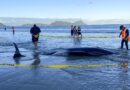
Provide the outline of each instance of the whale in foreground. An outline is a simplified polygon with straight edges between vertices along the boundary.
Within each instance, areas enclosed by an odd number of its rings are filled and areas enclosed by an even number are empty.
[[[65,56],[97,56],[110,55],[114,54],[114,53],[108,50],[107,50],[100,48],[88,48],[84,47],[86,48],[66,48],[62,49],[64,48],[60,49],[54,49],[48,52],[44,52],[45,55],[50,55]],[[16,43],[13,43],[16,51],[15,52],[14,56],[12,57],[15,58],[25,57],[25,56],[21,54],[18,47]]]
[[[109,55],[114,54],[114,53],[108,50],[107,50],[100,48],[69,48],[67,49],[57,49],[53,50],[47,54],[49,55],[53,55],[66,56],[98,56]]]
[[[13,43],[13,44],[15,48],[15,53],[13,57],[14,58],[16,58],[25,57],[25,56],[21,54],[18,47],[16,43]]]

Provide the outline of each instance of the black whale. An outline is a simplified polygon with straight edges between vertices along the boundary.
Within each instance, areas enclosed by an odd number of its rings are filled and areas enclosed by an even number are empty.
[[[115,53],[112,52],[104,49],[98,48],[70,48],[66,49],[57,49],[53,50],[49,53],[47,54],[50,55],[61,55],[74,56],[97,56],[110,55]]]
[[[109,55],[114,54],[114,53],[108,50],[107,50],[100,48],[69,48],[65,49],[54,49],[49,52],[44,52],[45,55],[52,55],[67,56],[98,56]],[[16,43],[13,43],[16,51],[15,52],[14,56],[13,57],[13,58],[26,57],[22,55],[21,54],[18,47]]]

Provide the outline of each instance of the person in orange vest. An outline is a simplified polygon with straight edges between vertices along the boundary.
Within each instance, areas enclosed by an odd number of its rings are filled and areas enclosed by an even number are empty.
[[[126,48],[128,51],[128,44],[129,34],[129,30],[123,25],[121,25],[120,28],[121,32],[119,36],[119,37],[122,36],[121,46],[121,50],[123,47],[125,42]]]

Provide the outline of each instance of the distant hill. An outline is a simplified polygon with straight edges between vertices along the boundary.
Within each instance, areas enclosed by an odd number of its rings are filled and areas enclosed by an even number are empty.
[[[68,26],[72,24],[72,23],[64,21],[56,21],[52,23],[51,22],[50,26]]]
[[[66,21],[55,21],[50,24],[48,24],[36,23],[36,25],[40,27],[47,26],[64,26],[77,25],[86,25],[83,21],[79,20],[79,21],[72,22]],[[23,24],[22,27],[31,27],[35,24]]]
[[[47,26],[49,25],[46,24],[36,23],[36,25],[40,27]],[[23,25],[21,26],[23,27],[31,27],[35,24],[25,24]]]
[[[7,25],[5,25],[1,23],[0,22],[0,27],[5,27]]]
[[[80,20],[75,22],[71,23],[73,22],[61,21],[56,21],[50,24],[50,26],[64,26],[77,25],[87,25],[82,21]]]
[[[9,26],[19,26],[29,24],[45,24],[49,25],[54,22],[57,21],[71,22],[75,22],[79,20],[82,20],[80,19],[74,19],[76,18],[72,19],[71,18],[69,19],[70,18],[66,19],[57,19],[53,18],[55,19],[49,18],[22,18],[8,17],[0,17],[0,22],[5,24]]]
[[[71,24],[76,25],[86,25],[82,20],[78,20],[80,21],[77,21]]]
[[[1,26],[6,26],[4,25],[11,26],[23,26],[21,25],[26,26],[31,26],[36,23],[37,24],[40,26],[51,25],[61,25],[59,26],[64,25],[86,25],[84,24],[91,25],[101,25],[116,24],[130,24],[130,19],[116,19],[100,20],[91,20],[76,18],[61,19],[51,18],[17,18],[13,17],[15,18],[11,17],[0,17],[0,20]],[[3,23],[6,25],[1,24]]]

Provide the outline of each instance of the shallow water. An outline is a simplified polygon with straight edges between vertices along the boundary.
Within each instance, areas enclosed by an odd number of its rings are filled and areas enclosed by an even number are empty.
[[[33,45],[31,41],[31,36],[29,32],[17,32],[13,37],[12,32],[8,32],[4,31],[0,36],[0,55],[1,61],[0,59],[0,64],[19,64],[34,65],[38,66],[34,68],[30,67],[21,67],[13,66],[15,67],[5,66],[0,65],[0,76],[1,74],[0,81],[0,89],[3,90],[15,90],[13,89],[22,90],[37,90],[35,89],[41,90],[45,89],[46,90],[129,90],[130,88],[130,78],[129,65],[130,51],[129,51],[118,49],[120,46],[120,40],[122,39],[116,38],[81,38],[83,39],[75,38],[50,38],[42,36],[40,36],[39,44],[39,48],[36,50]],[[116,54],[106,56],[96,57],[72,57],[62,56],[46,55],[42,52],[47,52],[57,48],[70,48],[73,47],[99,47],[107,49],[111,51],[116,52]],[[77,68],[73,67],[65,68],[51,68],[37,67],[40,65],[77,65],[89,65],[93,67]],[[15,59],[12,58],[15,50],[13,45],[12,42],[16,42],[22,54],[26,56],[26,57]],[[85,33],[84,36],[118,36],[118,33]],[[45,35],[56,36],[68,36],[71,34],[67,33],[62,33],[54,32],[56,33],[48,32],[44,32],[41,34]],[[93,65],[97,65],[94,68]],[[105,66],[100,66],[100,65],[104,65]]]

